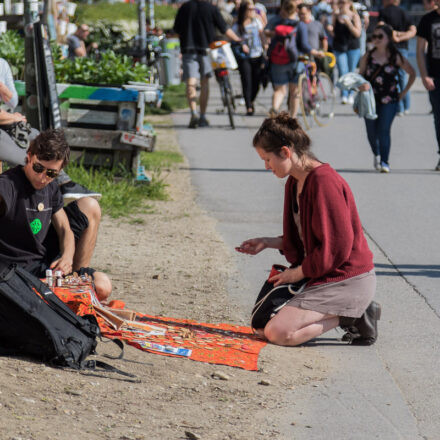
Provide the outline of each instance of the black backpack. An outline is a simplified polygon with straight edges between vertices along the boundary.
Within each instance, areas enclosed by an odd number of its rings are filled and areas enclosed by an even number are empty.
[[[274,284],[266,280],[261,290],[258,295],[251,314],[251,327],[254,329],[264,329],[269,320],[274,316],[292,299],[298,294],[300,294],[306,286],[308,279],[304,279],[296,283],[284,284],[274,287]],[[283,271],[287,268],[281,265],[273,265],[269,278],[269,279],[275,274]]]
[[[22,355],[29,356],[54,366],[67,367],[76,369],[93,368],[94,361],[86,361],[87,356],[94,353],[97,343],[96,339],[100,332],[99,327],[94,316],[90,315],[83,317],[78,316],[74,313],[40,280],[22,268],[0,262],[0,355]]]

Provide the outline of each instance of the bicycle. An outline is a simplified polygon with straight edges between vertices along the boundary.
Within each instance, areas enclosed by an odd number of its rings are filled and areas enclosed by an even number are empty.
[[[301,109],[306,129],[311,129],[314,120],[320,126],[326,126],[334,116],[335,98],[335,93],[333,84],[328,75],[322,72],[317,72],[317,67],[315,62],[311,61],[309,57],[304,55],[298,58],[305,64],[305,71],[300,75],[298,83],[300,102]],[[330,67],[335,66],[335,56],[331,53],[326,51],[325,55],[331,57]]]
[[[222,102],[224,107],[227,111],[231,128],[235,129],[234,117],[235,107],[235,102],[234,95],[229,75],[229,69],[235,69],[238,67],[229,43],[225,41],[215,41],[210,44],[210,52],[211,64],[214,70],[215,76],[220,88]]]

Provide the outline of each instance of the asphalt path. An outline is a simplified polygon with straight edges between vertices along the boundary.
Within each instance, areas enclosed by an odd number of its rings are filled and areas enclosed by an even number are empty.
[[[438,228],[440,213],[440,173],[433,170],[438,160],[433,123],[426,94],[418,82],[413,89],[411,115],[396,118],[392,128],[391,173],[386,175],[373,171],[373,157],[367,142],[364,124],[347,106],[337,105],[335,118],[329,126],[310,130],[314,151],[320,160],[330,163],[350,184],[356,199],[361,219],[372,250],[378,277],[377,299],[383,306],[379,340],[373,347],[352,347],[340,342],[341,332],[332,331],[310,344],[328,360],[330,376],[316,387],[306,386],[287,392],[292,405],[285,413],[279,427],[283,439],[440,439],[440,348],[439,344],[440,324],[440,235]],[[229,280],[230,295],[249,311],[272,263],[283,263],[283,257],[271,249],[253,257],[234,253],[233,249],[245,239],[258,236],[280,235],[281,230],[284,183],[267,171],[252,147],[252,138],[270,107],[270,87],[258,97],[257,115],[244,117],[244,106],[238,109],[235,130],[229,129],[227,115],[223,114],[216,83],[212,79],[210,104],[208,110],[209,128],[191,130],[186,128],[189,121],[189,112],[176,113],[173,117],[180,145],[189,162],[193,184],[197,191],[199,204],[218,221],[218,230],[231,251],[240,275]]]

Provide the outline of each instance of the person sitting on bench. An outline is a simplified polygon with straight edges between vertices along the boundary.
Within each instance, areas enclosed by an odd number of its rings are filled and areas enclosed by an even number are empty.
[[[26,156],[26,147],[20,146],[17,142],[7,131],[14,125],[18,123],[27,123],[26,117],[20,113],[14,111],[18,103],[18,97],[13,78],[10,66],[5,59],[0,58],[0,99],[6,106],[9,110],[0,109],[0,161],[5,161],[13,165],[24,165]],[[63,170],[56,179],[64,198],[70,200],[85,197],[93,197],[97,199],[101,197],[100,193],[94,192],[77,183],[72,181]],[[40,132],[34,128],[30,128],[30,132],[26,135],[29,141],[35,138]]]
[[[85,197],[71,203],[63,209],[63,197],[55,180],[69,160],[70,150],[62,130],[51,129],[40,133],[31,143],[27,151],[25,165],[12,168],[0,175],[0,260],[19,265],[40,278],[44,277],[46,269],[60,270],[65,276],[73,271],[88,274],[94,279],[98,299],[103,302],[109,297],[112,288],[110,280],[106,274],[95,271],[89,267],[96,241],[101,215],[99,203],[91,197]]]

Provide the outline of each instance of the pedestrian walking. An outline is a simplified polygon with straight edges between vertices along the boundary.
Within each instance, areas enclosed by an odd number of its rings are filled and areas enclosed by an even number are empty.
[[[329,58],[324,56],[324,53],[328,51],[328,43],[327,38],[323,24],[319,21],[314,19],[311,6],[307,4],[303,3],[298,6],[298,15],[301,21],[305,23],[307,30],[308,42],[312,49],[316,50],[318,56],[315,55],[314,60],[319,71],[326,73],[331,78],[332,76],[332,68],[329,67]]]
[[[383,0],[383,4],[384,8],[380,10],[378,20],[379,25],[383,23],[390,25],[393,30],[393,40],[402,56],[408,59],[408,41],[416,35],[416,27],[412,24],[411,20],[406,11],[399,7],[400,0]],[[410,112],[410,95],[409,92],[399,104],[398,115],[401,116]],[[401,92],[405,88],[408,80],[406,73],[403,69],[399,69],[399,87]]]
[[[417,61],[422,81],[424,86],[428,92],[434,118],[434,122],[438,149],[438,153],[440,156],[440,0],[435,0],[437,8],[423,16],[417,28]],[[436,171],[440,171],[440,157],[435,169]]]
[[[206,112],[209,96],[209,80],[213,72],[207,50],[211,42],[215,41],[216,28],[233,41],[240,42],[241,40],[226,23],[217,7],[204,0],[189,0],[181,6],[177,13],[174,24],[174,31],[179,35],[182,57],[183,79],[186,84],[186,92],[191,114],[189,128],[206,127],[210,125],[206,117]],[[198,79],[200,82],[200,114],[197,110],[197,95],[196,88]]]
[[[297,113],[299,104],[298,90],[298,80],[302,65],[298,61],[299,53],[322,56],[323,52],[312,49],[308,43],[307,30],[307,26],[298,20],[296,0],[284,0],[281,6],[280,13],[272,18],[269,22],[265,31],[267,36],[271,39],[267,54],[269,61],[269,75],[274,90],[272,100],[272,107],[269,113],[272,115],[278,114],[280,108],[287,93],[288,93],[288,107],[290,116],[295,117]]]
[[[389,158],[391,143],[391,126],[398,109],[398,104],[405,96],[415,80],[415,71],[406,58],[401,55],[393,41],[393,29],[387,25],[378,25],[372,35],[372,41],[374,48],[366,53],[361,59],[359,72],[369,82],[360,86],[359,91],[367,91],[371,84],[374,94],[376,106],[377,119],[365,119],[367,135],[374,157],[374,167],[384,173],[390,172]],[[410,76],[404,89],[400,92],[398,81],[398,72],[400,68]]]
[[[357,67],[360,57],[360,38],[362,30],[361,20],[353,5],[352,0],[339,0],[337,4],[338,8],[334,13],[333,18],[333,48],[336,59],[337,66],[340,77],[349,72],[354,72]],[[353,104],[354,100],[354,94],[344,89],[341,93],[341,104]]]
[[[380,316],[380,306],[372,301],[375,294],[376,282],[372,254],[365,238],[353,195],[346,181],[328,164],[320,162],[310,150],[311,141],[296,119],[291,118],[284,112],[276,117],[265,120],[254,137],[253,144],[258,154],[265,164],[265,168],[281,179],[286,178],[283,223],[283,235],[279,237],[262,237],[246,240],[236,250],[254,256],[268,247],[282,252],[291,267],[270,277],[268,281],[275,287],[307,280],[306,286],[302,292],[296,295],[270,319],[263,329],[256,329],[259,334],[274,344],[292,346],[301,344],[338,326],[348,328],[355,344],[369,345],[375,342],[377,335],[377,321]]]
[[[238,13],[237,23],[233,25],[232,29],[243,41],[249,47],[249,53],[244,53],[241,49],[241,45],[235,53],[238,65],[241,80],[243,96],[247,110],[246,115],[251,116],[255,113],[254,102],[258,93],[260,84],[263,60],[263,56],[265,40],[262,23],[257,16],[255,6],[252,0],[244,0],[240,5]]]

